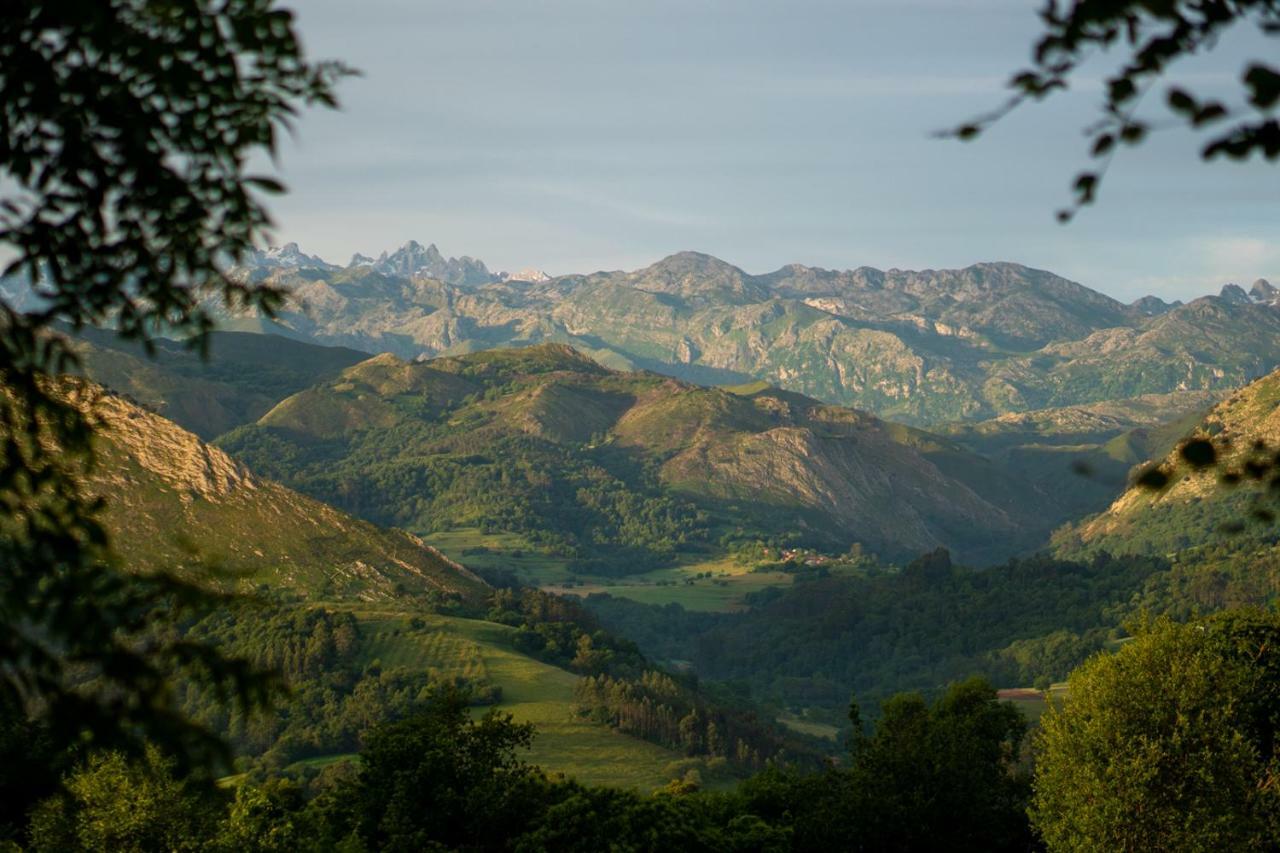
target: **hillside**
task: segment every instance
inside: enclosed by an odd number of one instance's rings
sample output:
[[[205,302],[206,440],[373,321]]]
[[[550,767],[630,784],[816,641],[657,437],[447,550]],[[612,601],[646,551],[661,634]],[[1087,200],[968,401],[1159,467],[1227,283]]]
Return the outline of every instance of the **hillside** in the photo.
[[[308,260],[259,262],[241,274],[268,280],[292,292],[293,302],[280,316],[281,329],[301,338],[411,359],[546,342],[569,343],[614,368],[647,369],[706,385],[760,380],[834,404],[854,406],[892,419],[923,425],[1181,391],[1226,391],[1280,365],[1280,309],[1260,281],[1249,294],[1234,285],[1185,305],[1148,297],[1129,306],[1053,274],[1012,263],[983,263],[956,270],[828,270],[795,264],[757,276],[709,255],[682,251],[643,269],[525,280],[493,276],[471,259],[451,259],[412,243],[378,260],[358,258],[344,268]],[[252,324],[256,318],[228,317],[231,323]]]
[[[939,432],[962,446],[1001,465],[1012,476],[1029,480],[1052,491],[1064,518],[1074,520],[1105,508],[1126,488],[1132,467],[1169,451],[1224,394],[1210,391],[1180,391],[1083,405],[1006,414],[986,421],[953,423],[940,428]]]
[[[401,594],[481,599],[486,586],[468,571],[408,534],[376,527],[256,475],[218,449],[163,418],[113,395],[100,396],[95,409],[104,426],[96,445],[97,464],[90,474],[89,491],[107,498],[103,520],[125,565],[135,570],[215,568],[249,584],[263,583],[310,597],[346,597],[365,600],[389,599]]]
[[[1260,482],[1246,474],[1239,485],[1231,487],[1220,482],[1220,469],[1193,470],[1173,451],[1156,459],[1172,476],[1168,486],[1158,492],[1136,486],[1125,491],[1105,512],[1058,532],[1053,541],[1060,552],[1070,554],[1107,550],[1113,553],[1195,554],[1206,563],[1251,561],[1267,556],[1272,563],[1280,532],[1266,514],[1273,509],[1266,479]],[[1210,439],[1227,469],[1247,473],[1250,458],[1267,458],[1280,444],[1280,370],[1243,387],[1222,401],[1194,426],[1188,435]],[[1224,531],[1243,526],[1235,535],[1224,535]]]
[[[241,424],[254,421],[282,399],[367,358],[368,354],[340,347],[318,346],[270,334],[239,332],[213,332],[209,337],[209,359],[205,359],[179,342],[159,338],[155,357],[148,357],[139,346],[122,340],[112,332],[87,328],[74,338],[84,374],[90,379],[170,419],[207,441]]]
[[[907,555],[943,545],[980,559],[1025,548],[1046,531],[1047,497],[1005,475],[998,467],[942,438],[761,384],[728,389],[705,388],[654,374],[611,371],[565,346],[547,345],[408,363],[386,354],[345,370],[339,378],[292,395],[257,421],[220,439],[222,447],[285,483],[371,519],[422,533],[474,526],[517,533],[530,543],[614,574],[640,571],[683,553],[715,550],[724,537],[778,536],[840,548],[855,542],[890,556]]]

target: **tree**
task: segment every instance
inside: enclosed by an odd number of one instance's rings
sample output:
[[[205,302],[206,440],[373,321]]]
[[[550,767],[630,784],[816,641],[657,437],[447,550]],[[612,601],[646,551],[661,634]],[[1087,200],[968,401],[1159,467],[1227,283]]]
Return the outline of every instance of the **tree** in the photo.
[[[996,121],[1029,100],[1042,100],[1067,87],[1086,59],[1120,45],[1125,54],[1119,67],[1105,78],[1106,92],[1098,120],[1086,128],[1091,156],[1099,165],[1078,174],[1074,182],[1075,203],[1057,215],[1067,222],[1081,206],[1094,202],[1100,181],[1120,145],[1139,145],[1157,124],[1136,114],[1144,97],[1179,59],[1211,49],[1228,29],[1253,27],[1270,37],[1280,34],[1280,1],[1267,0],[1047,0],[1041,14],[1045,29],[1034,47],[1032,67],[1013,75],[1008,84],[1015,92],[1003,106],[949,132],[960,139],[972,139]],[[1245,159],[1256,153],[1271,161],[1280,157],[1280,124],[1274,113],[1280,102],[1280,66],[1251,60],[1241,73],[1242,103],[1235,105],[1197,95],[1184,88],[1168,86],[1163,94],[1174,123],[1197,129],[1218,129],[1209,135],[1200,154],[1206,160],[1222,157]]]
[[[109,850],[131,853],[160,850],[177,851],[200,849],[210,834],[215,816],[190,783],[175,777],[175,763],[150,746],[141,761],[133,761],[120,752],[97,753],[86,765],[72,774],[65,785],[66,796],[56,796],[44,802],[34,813],[31,830],[31,849],[38,851],[94,851]]]
[[[70,743],[82,737],[138,751],[143,734],[170,745],[179,758],[206,762],[219,752],[217,740],[171,711],[169,681],[178,672],[249,702],[262,701],[262,685],[249,668],[211,649],[151,630],[150,619],[156,612],[207,601],[195,586],[172,577],[135,578],[113,566],[105,533],[95,518],[97,503],[81,492],[80,479],[92,461],[93,395],[83,386],[54,379],[76,365],[72,347],[54,326],[108,325],[151,350],[156,333],[184,335],[201,348],[212,325],[210,299],[272,312],[282,295],[273,289],[234,279],[227,270],[264,237],[269,220],[260,195],[283,189],[272,179],[245,174],[254,153],[275,154],[277,134],[303,104],[334,105],[333,84],[346,68],[306,60],[289,13],[268,0],[103,0],[87,3],[17,0],[0,17],[0,257],[12,256],[3,273],[27,279],[40,303],[24,311],[0,299],[0,595],[0,700],[46,719],[51,736]]]
[[[1132,627],[1136,637],[1116,652],[1092,658],[1070,675],[1068,701],[1049,710],[1041,721],[1031,819],[1051,850],[1226,850],[1271,849],[1280,833],[1280,753],[1276,752],[1280,723],[1280,616],[1273,612],[1230,612],[1180,625],[1165,619]]]
[[[379,727],[367,740],[356,790],[360,810],[359,833],[371,849],[394,851],[501,849],[507,840],[519,835],[540,810],[545,783],[540,771],[524,762],[517,753],[531,744],[533,725],[515,723],[510,716],[491,711],[478,721],[471,720],[464,697],[451,692],[434,697],[420,713],[408,719]]]
[[[856,740],[851,771],[852,815],[867,849],[928,849],[944,837],[951,850],[1025,849],[1028,841],[1023,813],[1026,800],[1025,781],[1017,771],[1017,758],[1027,724],[1017,709],[998,701],[996,691],[981,678],[954,684],[931,706],[918,694],[900,694],[885,702],[873,737]]]

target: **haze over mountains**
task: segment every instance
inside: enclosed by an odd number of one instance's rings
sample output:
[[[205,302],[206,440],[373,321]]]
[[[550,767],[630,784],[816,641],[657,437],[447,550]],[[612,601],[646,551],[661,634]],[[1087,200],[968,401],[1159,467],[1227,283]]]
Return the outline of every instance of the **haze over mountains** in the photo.
[[[411,243],[376,258],[358,255],[344,268],[307,255],[294,244],[259,255],[237,274],[286,287],[295,297],[274,325],[250,316],[226,317],[227,328],[276,331],[305,340],[412,359],[543,342],[569,343],[608,367],[648,369],[707,385],[761,380],[832,403],[858,407],[895,420],[928,425],[1158,394],[1224,390],[1244,384],[1280,364],[1280,310],[1275,287],[1259,279],[1248,292],[1235,284],[1184,305],[1147,297],[1128,305],[1045,271],[1010,263],[982,263],[958,270],[830,270],[794,265],[756,276],[711,256],[685,251],[640,270],[548,277],[537,271],[495,275],[478,259],[445,257],[436,247]]]

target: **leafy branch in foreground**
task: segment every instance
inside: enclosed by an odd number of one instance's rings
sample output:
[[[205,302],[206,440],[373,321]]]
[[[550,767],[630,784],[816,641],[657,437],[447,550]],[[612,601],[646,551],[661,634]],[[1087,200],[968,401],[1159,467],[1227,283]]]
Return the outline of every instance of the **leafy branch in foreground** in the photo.
[[[1080,172],[1073,181],[1074,204],[1058,213],[1059,220],[1068,222],[1079,208],[1094,201],[1100,182],[1120,145],[1139,145],[1156,125],[1137,116],[1138,104],[1179,59],[1213,49],[1224,33],[1236,26],[1253,26],[1268,37],[1280,36],[1280,1],[1266,0],[1047,0],[1040,14],[1045,27],[1033,50],[1033,66],[1014,75],[1007,84],[1015,92],[1001,107],[942,134],[965,140],[972,139],[1028,100],[1042,100],[1067,87],[1080,66],[1096,54],[1119,46],[1126,52],[1121,66],[1105,78],[1105,93],[1098,120],[1084,129],[1096,167]],[[1216,98],[1200,96],[1180,86],[1166,87],[1165,104],[1173,116],[1172,124],[1199,130],[1234,123],[1210,136],[1200,152],[1203,158],[1245,159],[1256,153],[1271,161],[1280,157],[1280,123],[1273,113],[1280,102],[1280,66],[1251,60],[1241,73],[1243,101],[1235,106]]]
[[[52,324],[108,325],[151,350],[157,333],[185,335],[202,350],[212,322],[204,303],[211,298],[272,313],[283,296],[273,289],[232,279],[226,271],[264,237],[270,221],[259,194],[283,191],[277,181],[245,174],[250,156],[276,153],[277,135],[304,104],[334,105],[333,85],[348,69],[306,59],[289,13],[268,0],[106,0],[92,3],[20,0],[0,15],[0,252],[12,258],[3,275],[25,277],[39,299],[39,308],[24,312],[0,299],[0,675],[0,701],[44,720],[68,742],[135,744],[144,736],[160,740],[186,759],[206,762],[217,743],[168,705],[166,681],[178,673],[206,677],[216,688],[249,702],[261,698],[261,683],[241,665],[204,646],[167,636],[151,622],[159,612],[179,612],[205,597],[196,586],[168,577],[134,577],[114,567],[103,529],[94,518],[99,504],[82,492],[81,474],[92,462],[93,400],[71,399],[54,377],[74,367],[76,357]]]

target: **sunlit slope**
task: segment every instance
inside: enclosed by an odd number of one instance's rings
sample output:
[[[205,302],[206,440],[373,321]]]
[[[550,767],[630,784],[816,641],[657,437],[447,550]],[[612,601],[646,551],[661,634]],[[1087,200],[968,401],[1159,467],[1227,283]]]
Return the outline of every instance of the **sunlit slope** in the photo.
[[[1188,436],[1210,439],[1225,467],[1246,473],[1239,485],[1230,486],[1221,482],[1221,466],[1196,471],[1180,459],[1176,449],[1157,461],[1173,475],[1166,489],[1157,491],[1135,486],[1125,491],[1105,512],[1058,533],[1054,541],[1063,552],[1106,550],[1115,553],[1173,553],[1190,548],[1242,554],[1273,547],[1280,529],[1264,515],[1275,508],[1268,476],[1256,481],[1247,475],[1246,463],[1257,454],[1263,458],[1280,448],[1280,371],[1270,374],[1236,391],[1215,407],[1188,432]],[[1270,450],[1255,450],[1259,442]]]
[[[650,790],[680,776],[685,763],[698,764],[675,751],[621,733],[584,717],[574,707],[573,690],[579,676],[525,655],[513,647],[514,628],[492,622],[435,615],[417,616],[423,631],[410,630],[410,615],[390,605],[350,605],[360,622],[362,633],[370,635],[369,652],[386,669],[401,667],[430,670],[448,677],[459,675],[475,683],[493,685],[501,689],[501,699],[492,706],[538,728],[528,759],[551,773],[562,773],[584,782]]]
[[[191,567],[199,563],[215,565],[251,583],[263,583],[313,596],[340,596],[364,599],[389,598],[400,592],[456,594],[470,599],[484,594],[484,583],[409,534],[377,527],[261,477],[176,424],[115,396],[102,396],[95,407],[103,422],[89,490],[107,499],[104,519],[115,547],[127,566],[141,570]]]
[[[550,342],[570,343],[613,367],[652,369],[693,383],[728,384],[758,379],[832,403],[855,406],[895,420],[927,425],[1184,390],[1227,390],[1271,370],[1280,362],[1280,310],[1270,301],[1228,291],[1183,305],[1149,298],[1129,306],[1047,271],[999,261],[950,270],[829,270],[795,264],[759,276],[698,252],[680,252],[642,269],[562,276],[546,281],[434,281],[425,270],[402,277],[361,264],[346,268],[274,267],[252,271],[293,295],[279,321],[292,335],[412,359]]]

